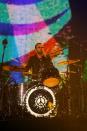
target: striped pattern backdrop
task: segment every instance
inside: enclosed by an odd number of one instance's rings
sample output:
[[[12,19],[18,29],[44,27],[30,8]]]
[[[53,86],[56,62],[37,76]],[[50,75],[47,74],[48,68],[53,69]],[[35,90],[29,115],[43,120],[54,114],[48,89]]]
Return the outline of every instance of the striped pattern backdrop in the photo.
[[[12,63],[17,65],[18,64],[26,62],[28,58],[28,55],[33,53],[34,47],[37,42],[41,42],[44,44],[46,52],[52,48],[59,41],[56,41],[55,36],[70,20],[71,18],[71,13],[70,9],[69,2],[68,0],[0,0],[0,63],[2,59],[3,48],[2,41],[5,37],[8,41],[8,44],[5,51],[4,62],[8,62],[9,61]]]

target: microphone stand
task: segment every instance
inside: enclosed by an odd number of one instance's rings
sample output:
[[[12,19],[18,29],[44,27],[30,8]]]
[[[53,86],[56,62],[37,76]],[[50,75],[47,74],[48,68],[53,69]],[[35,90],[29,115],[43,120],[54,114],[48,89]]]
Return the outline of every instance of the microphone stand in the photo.
[[[5,51],[7,44],[8,44],[7,39],[4,39],[2,43],[3,45],[3,50],[2,59],[1,66],[1,70],[0,70],[2,74],[3,69],[2,69],[4,61],[4,57]]]
[[[0,105],[1,103],[0,107],[0,110],[3,114],[3,101],[4,91],[3,86],[4,88],[3,75],[3,67],[4,59],[5,51],[7,44],[8,44],[7,39],[5,39],[2,41],[3,47],[2,59],[1,63],[0,74],[1,74],[0,77],[0,86],[1,90],[0,88],[1,92],[1,96]]]

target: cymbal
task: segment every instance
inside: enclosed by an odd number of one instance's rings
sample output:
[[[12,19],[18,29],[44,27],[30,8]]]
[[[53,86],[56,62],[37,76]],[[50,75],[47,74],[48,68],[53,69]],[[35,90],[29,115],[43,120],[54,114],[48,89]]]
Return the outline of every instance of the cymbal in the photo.
[[[3,66],[2,69],[8,71],[10,71],[11,70],[10,66]]]
[[[23,75],[27,76],[30,75],[35,75],[30,73],[30,72],[23,71],[23,73],[22,71]]]
[[[75,60],[72,60],[62,61],[58,63],[58,65],[62,65],[69,64],[73,64],[80,61],[79,59]]]
[[[2,68],[3,70],[8,71],[13,71],[20,72],[24,71],[24,68],[22,67],[16,66],[4,65]]]
[[[19,72],[23,73],[23,75],[27,76],[31,75],[36,76],[36,74],[32,74],[32,71],[31,70],[27,71],[25,71],[25,68],[20,66],[16,66],[4,65],[2,68],[3,70],[8,71],[12,71]]]
[[[65,72],[60,72],[60,74],[74,74],[78,72],[73,71],[67,71]]]

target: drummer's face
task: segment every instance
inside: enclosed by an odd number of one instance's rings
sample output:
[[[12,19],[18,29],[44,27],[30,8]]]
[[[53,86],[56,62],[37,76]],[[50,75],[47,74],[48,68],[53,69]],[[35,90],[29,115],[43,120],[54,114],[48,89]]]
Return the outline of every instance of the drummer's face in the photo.
[[[39,44],[36,46],[36,50],[38,54],[43,54],[43,45]]]

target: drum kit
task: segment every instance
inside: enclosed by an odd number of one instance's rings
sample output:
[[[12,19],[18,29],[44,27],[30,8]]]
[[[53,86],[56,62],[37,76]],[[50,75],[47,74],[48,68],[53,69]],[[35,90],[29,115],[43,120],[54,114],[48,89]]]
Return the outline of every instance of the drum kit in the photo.
[[[61,76],[60,78],[57,78],[52,76],[45,79],[41,82],[37,79],[38,80],[32,79],[32,76],[35,75],[37,74],[31,74],[33,73],[27,72],[25,71],[24,68],[16,66],[4,65],[3,64],[2,70],[5,71],[9,71],[22,72],[24,76],[28,76],[26,77],[31,78],[31,82],[27,81],[28,82],[21,83],[17,85],[15,83],[14,87],[14,91],[17,93],[15,95],[16,101],[18,105],[18,106],[22,107],[22,110],[24,110],[30,114],[36,117],[54,117],[58,114],[57,113],[58,104],[56,100],[56,95],[55,95],[58,91],[62,85],[63,80],[62,80]],[[79,60],[70,60],[66,61],[63,61],[57,64],[63,65],[64,64],[76,64],[74,63],[81,61]],[[65,73],[76,73],[74,72],[62,72]],[[3,74],[3,77],[5,77],[7,76]],[[10,89],[10,86],[9,87]]]

